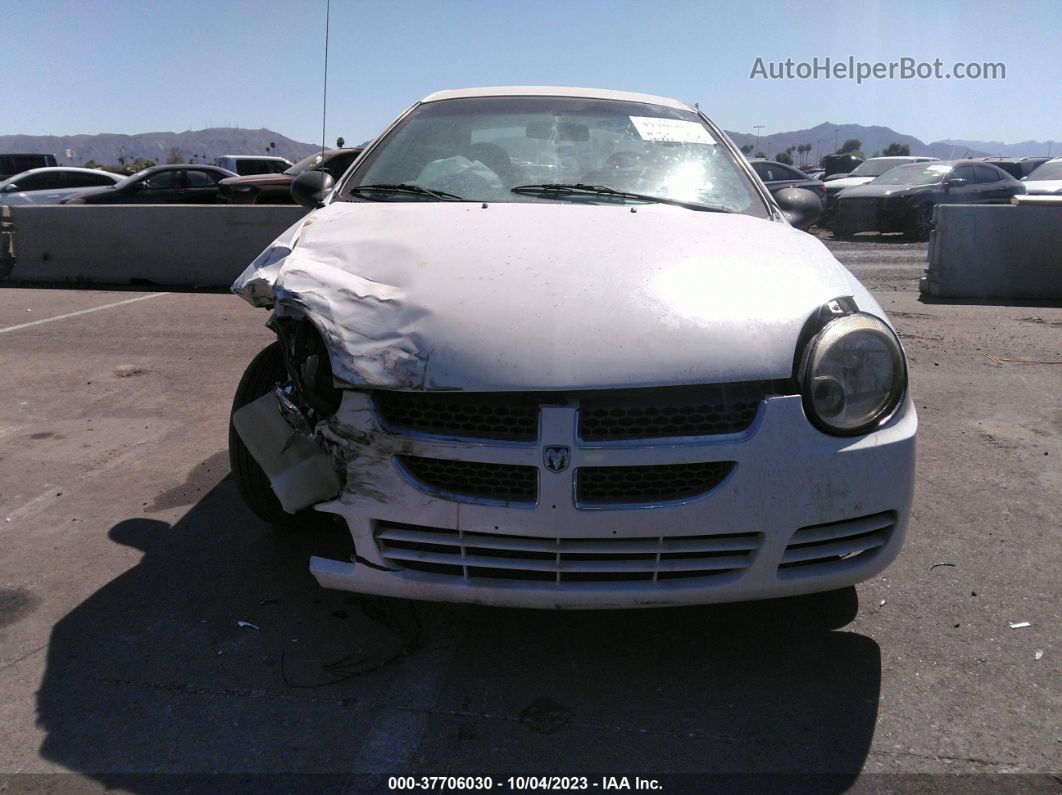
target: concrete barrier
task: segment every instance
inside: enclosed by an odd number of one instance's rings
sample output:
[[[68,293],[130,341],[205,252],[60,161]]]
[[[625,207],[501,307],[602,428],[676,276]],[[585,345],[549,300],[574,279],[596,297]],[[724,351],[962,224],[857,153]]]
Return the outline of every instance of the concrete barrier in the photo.
[[[295,205],[248,206],[210,205],[74,205],[70,206],[12,206],[0,221],[0,278],[10,282],[96,284],[150,283],[165,286],[227,287],[273,239],[308,211]]]
[[[935,208],[935,228],[929,246],[928,266],[920,284],[921,292],[932,296],[962,298],[1062,299],[1062,203],[1030,201],[1004,205],[942,205]]]

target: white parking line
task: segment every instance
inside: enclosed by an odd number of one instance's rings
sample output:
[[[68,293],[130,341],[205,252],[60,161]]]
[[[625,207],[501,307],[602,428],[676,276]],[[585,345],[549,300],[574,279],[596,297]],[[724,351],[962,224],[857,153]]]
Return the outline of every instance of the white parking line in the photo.
[[[3,328],[0,328],[0,334],[15,331],[42,324],[70,318],[102,310],[162,296],[169,293],[161,292],[141,296],[112,303],[81,310],[56,316]]]

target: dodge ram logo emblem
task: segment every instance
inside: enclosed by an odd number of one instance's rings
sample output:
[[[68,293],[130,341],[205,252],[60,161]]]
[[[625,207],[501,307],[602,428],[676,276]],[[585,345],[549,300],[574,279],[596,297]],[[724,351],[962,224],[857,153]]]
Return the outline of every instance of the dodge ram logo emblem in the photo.
[[[570,459],[570,451],[568,447],[564,446],[551,446],[544,449],[544,459],[545,467],[549,470],[556,473],[562,472],[568,467]]]

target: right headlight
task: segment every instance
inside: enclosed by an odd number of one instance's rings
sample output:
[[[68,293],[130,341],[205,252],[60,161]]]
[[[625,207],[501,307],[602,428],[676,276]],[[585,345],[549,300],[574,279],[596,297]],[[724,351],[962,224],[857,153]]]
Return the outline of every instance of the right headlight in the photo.
[[[857,435],[869,432],[889,418],[901,403],[907,387],[906,363],[899,341],[890,327],[877,317],[863,313],[855,313],[832,320],[810,341],[804,353],[799,374],[805,411],[810,420],[823,431],[836,435]]]

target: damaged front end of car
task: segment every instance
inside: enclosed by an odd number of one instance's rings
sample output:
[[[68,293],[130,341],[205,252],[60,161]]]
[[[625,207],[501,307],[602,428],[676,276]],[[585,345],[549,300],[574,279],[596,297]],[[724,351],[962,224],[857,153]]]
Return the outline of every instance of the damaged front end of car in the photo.
[[[336,202],[314,212],[262,254],[232,287],[249,304],[271,310],[268,325],[278,337],[250,366],[237,394],[231,430],[234,477],[252,511],[273,524],[300,524],[308,511],[332,516],[350,532],[354,555],[310,558],[310,570],[321,586],[383,596],[538,608],[608,608],[709,603],[792,595],[842,587],[870,577],[892,562],[904,539],[912,495],[917,418],[905,386],[902,352],[872,296],[850,280],[820,244],[782,224],[723,214],[701,217],[648,208],[634,214],[601,207],[602,224],[583,228],[564,205],[397,204]],[[840,365],[866,349],[897,375],[896,388],[853,420],[841,393],[869,388]],[[543,260],[543,236],[571,243]],[[478,243],[474,252],[452,230],[457,223]]]

